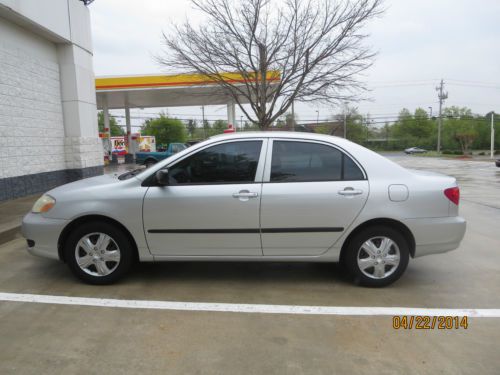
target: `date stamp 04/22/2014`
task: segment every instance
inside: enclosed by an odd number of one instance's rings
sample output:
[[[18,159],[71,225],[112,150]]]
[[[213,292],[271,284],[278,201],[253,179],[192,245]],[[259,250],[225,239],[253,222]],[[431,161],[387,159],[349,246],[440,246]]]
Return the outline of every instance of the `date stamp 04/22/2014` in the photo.
[[[393,316],[392,320],[394,329],[404,329],[408,330],[412,329],[429,330],[434,329],[447,330],[456,329],[454,330],[463,329],[468,329],[469,324],[467,316],[444,316],[404,315],[402,316]]]

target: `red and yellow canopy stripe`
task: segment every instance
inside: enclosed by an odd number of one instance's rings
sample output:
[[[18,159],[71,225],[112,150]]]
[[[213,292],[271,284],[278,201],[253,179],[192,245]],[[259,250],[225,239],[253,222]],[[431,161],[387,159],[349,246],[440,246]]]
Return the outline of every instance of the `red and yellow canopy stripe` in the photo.
[[[179,86],[208,85],[218,83],[215,79],[204,75],[196,74],[180,74],[176,75],[159,75],[137,76],[127,76],[113,77],[95,78],[96,91],[103,90],[121,89],[134,88],[147,88],[162,87]],[[229,83],[244,83],[246,79],[239,73],[223,73],[222,75],[225,81]],[[267,81],[280,81],[280,71],[269,71],[266,75]],[[257,78],[257,74],[253,75]]]

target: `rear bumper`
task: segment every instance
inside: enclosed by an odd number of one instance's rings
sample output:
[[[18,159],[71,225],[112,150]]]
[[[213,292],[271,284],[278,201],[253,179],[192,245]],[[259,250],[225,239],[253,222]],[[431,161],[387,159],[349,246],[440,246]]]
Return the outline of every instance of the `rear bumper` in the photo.
[[[33,246],[28,245],[27,249],[30,254],[53,259],[59,259],[58,246],[58,239],[63,229],[69,221],[60,219],[52,219],[46,218],[39,214],[28,213],[23,219],[22,224],[22,233],[23,237],[34,242]]]
[[[458,248],[464,236],[466,228],[466,221],[462,217],[456,216],[454,217],[431,218],[417,219],[407,219],[403,221],[414,235],[416,247],[415,248],[415,257],[446,252]]]

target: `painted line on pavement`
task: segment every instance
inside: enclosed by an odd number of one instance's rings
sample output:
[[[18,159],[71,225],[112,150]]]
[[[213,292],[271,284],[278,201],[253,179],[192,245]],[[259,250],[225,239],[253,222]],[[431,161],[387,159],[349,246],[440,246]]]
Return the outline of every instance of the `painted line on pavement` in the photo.
[[[166,301],[132,300],[98,298],[79,297],[10,293],[0,293],[0,301],[9,302],[19,302],[99,307],[118,308],[170,310],[183,311],[225,312],[242,313],[281,314],[312,315],[370,316],[420,315],[437,316],[464,316],[482,318],[500,318],[500,309],[450,308],[426,308],[404,307],[372,307],[324,306],[282,305],[254,304],[212,303]]]

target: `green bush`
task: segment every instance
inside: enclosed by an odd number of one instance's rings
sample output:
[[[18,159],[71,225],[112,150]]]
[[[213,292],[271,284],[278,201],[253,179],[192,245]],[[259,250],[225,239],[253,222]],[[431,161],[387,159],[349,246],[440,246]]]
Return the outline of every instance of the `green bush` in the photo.
[[[141,135],[150,135],[155,136],[157,144],[162,144],[166,145],[177,142],[184,143],[187,139],[187,132],[185,127],[181,120],[173,118],[170,118],[163,114],[160,114],[159,118],[147,120],[144,124],[141,131]]]

